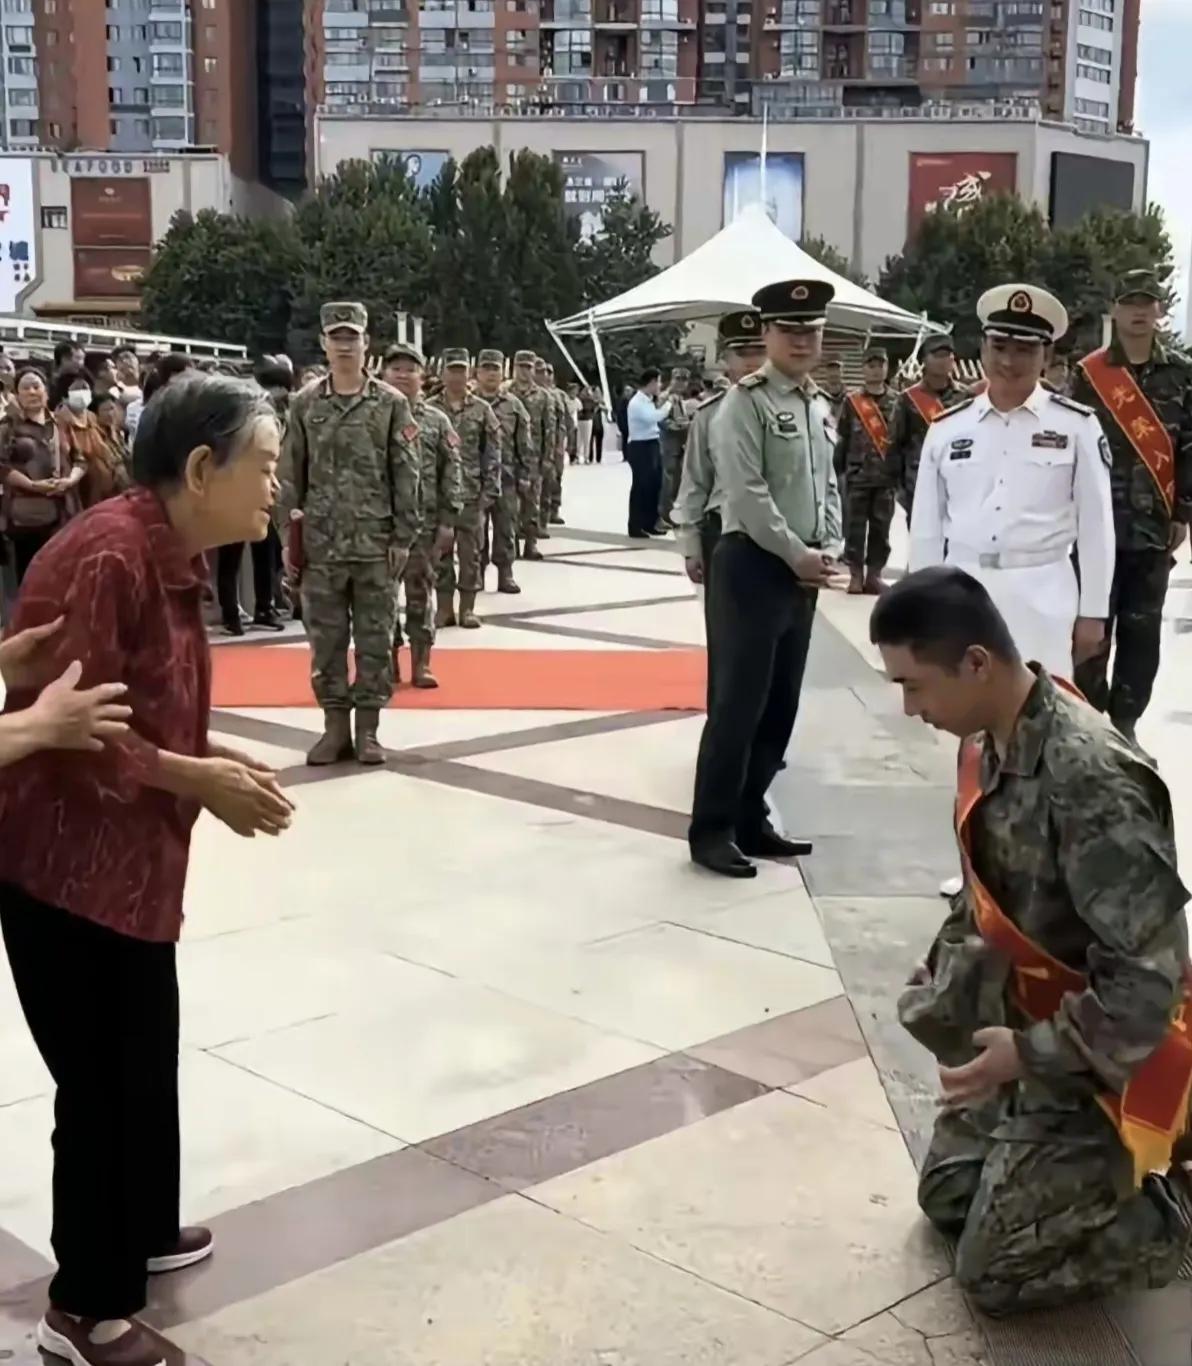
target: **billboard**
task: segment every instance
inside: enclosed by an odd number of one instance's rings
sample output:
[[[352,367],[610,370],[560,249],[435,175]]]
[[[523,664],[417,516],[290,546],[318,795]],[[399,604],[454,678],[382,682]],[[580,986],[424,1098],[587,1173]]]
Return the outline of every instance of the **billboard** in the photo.
[[[374,149],[371,154],[373,161],[401,162],[416,188],[420,190],[427,189],[435,181],[451,154],[441,150]]]
[[[603,220],[603,205],[607,194],[623,182],[627,191],[644,202],[644,155],[641,151],[595,153],[591,152],[556,152],[553,157],[563,173],[564,187],[563,191],[564,211],[567,221],[579,221],[580,240],[587,241],[600,234]]]
[[[141,291],[141,281],[151,262],[151,249],[147,246],[128,247],[79,247],[74,250],[75,298],[138,297]]]
[[[1015,192],[1017,184],[1017,156],[1013,153],[962,152],[958,153],[914,153],[910,154],[908,215],[907,219],[908,237],[913,235],[925,214],[939,208],[962,212],[990,194]]]
[[[0,157],[0,313],[15,313],[18,295],[33,282],[37,273],[38,239],[35,222],[34,163],[28,158]]]
[[[788,238],[796,242],[801,239],[803,229],[804,159],[801,152],[767,152],[765,168],[765,208],[768,216]],[[726,152],[724,158],[723,181],[723,225],[727,227],[747,206],[762,203],[761,154],[750,152]]]
[[[1102,208],[1132,210],[1134,205],[1135,167],[1130,163],[1104,159],[1091,156],[1056,152],[1052,157],[1050,195],[1050,221],[1053,226],[1062,228],[1073,225],[1088,212]]]
[[[71,181],[73,243],[79,247],[148,246],[153,241],[150,181],[147,177],[124,179],[75,179]]]

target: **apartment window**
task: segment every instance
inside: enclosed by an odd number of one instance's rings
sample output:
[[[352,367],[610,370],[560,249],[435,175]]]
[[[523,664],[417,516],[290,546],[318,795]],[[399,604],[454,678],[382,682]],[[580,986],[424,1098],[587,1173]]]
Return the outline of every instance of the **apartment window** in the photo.
[[[1103,119],[1108,119],[1110,111],[1109,103],[1078,98],[1074,102],[1075,112]]]
[[[868,13],[870,24],[879,18],[899,23],[906,23],[906,0],[870,0]]]
[[[1083,8],[1079,10],[1078,17],[1079,24],[1086,27],[1112,33],[1114,27],[1114,20],[1110,17]]]
[[[143,43],[148,41],[148,26],[143,24],[131,26],[131,38],[133,42],[138,42]]]
[[[677,0],[642,0],[642,20],[646,22],[668,22],[673,23],[678,21],[678,5]]]
[[[374,91],[377,99],[403,101],[408,95],[408,84],[404,81],[376,81],[374,85]]]
[[[642,74],[674,76],[678,74],[677,67],[677,57],[678,35],[672,31],[653,32],[645,29],[640,36],[641,51],[640,64]]]
[[[462,52],[494,52],[494,34],[492,30],[460,30],[457,35],[456,48]]]
[[[107,69],[109,73],[118,73],[121,69],[121,57],[108,56],[107,61]]]
[[[521,52],[527,49],[529,38],[529,31],[512,29],[506,31],[506,47],[509,52]]]
[[[930,0],[929,7],[929,13],[934,16],[950,16],[955,13],[953,0]]]
[[[15,14],[33,14],[33,0],[5,0],[4,8],[6,13]]]
[[[9,124],[11,137],[28,138],[35,137],[37,133],[37,121],[30,119],[11,119]]]
[[[506,97],[511,100],[525,98],[529,89],[525,84],[511,83],[506,84]]]
[[[135,74],[142,74],[146,71],[145,59],[141,57],[134,57],[132,60],[132,69]]]
[[[355,0],[325,0],[325,12],[334,13],[353,13],[360,12],[364,7],[363,0],[359,3]]]
[[[955,42],[955,34],[949,31],[936,33],[929,35],[932,44],[937,51],[941,51],[945,50],[950,51],[954,48]]]
[[[582,30],[564,30],[556,32],[553,49],[553,70],[556,75],[588,75],[591,71],[591,46],[589,32]],[[643,44],[646,35],[642,34]]]
[[[183,85],[169,84],[160,84],[152,86],[152,102],[154,106],[181,107],[185,105],[185,94]]]
[[[1090,61],[1098,62],[1108,66],[1112,66],[1112,51],[1100,47],[1078,44],[1077,49],[1077,57]]]
[[[124,90],[120,87],[108,87],[108,93],[109,103],[113,105],[119,105],[124,103]]]
[[[156,140],[177,141],[183,141],[186,137],[186,120],[182,117],[161,117],[152,119],[152,135]]]
[[[905,49],[905,35],[897,32],[869,32],[868,37],[868,50],[871,55],[902,55]]]
[[[47,126],[48,137],[52,140],[60,139],[62,135],[62,128],[60,124],[56,122],[50,122]]]
[[[325,56],[325,66],[329,67],[348,66],[358,66],[367,61],[361,54],[357,53],[327,52]]]
[[[7,62],[7,72],[12,75],[22,75],[35,76],[37,68],[35,59],[31,57],[8,57]]]
[[[13,88],[8,93],[8,105],[16,107],[36,107],[38,103],[38,93],[36,89]]]
[[[210,74],[215,73],[218,68],[218,61],[216,57],[212,56],[208,56],[203,58],[203,68],[206,74]]]
[[[109,24],[106,29],[106,35],[109,42],[121,42],[121,26]]]
[[[360,46],[366,43],[368,37],[358,28],[332,28],[325,31],[325,37],[328,42],[345,42]]]
[[[59,37],[57,29],[50,29],[45,32],[44,41],[46,46],[57,46]]]
[[[153,41],[181,42],[183,35],[183,25],[178,22],[155,22],[150,25],[150,36]]]
[[[803,32],[785,32],[780,35],[780,75],[785,77],[815,75],[820,71],[820,37],[819,33]]]
[[[151,136],[151,121],[147,118],[136,118],[131,121],[135,134],[139,137],[147,139]]]
[[[159,53],[152,56],[152,71],[155,76],[164,74],[179,75],[183,74],[184,68],[184,59],[181,53]]]
[[[134,88],[132,103],[136,105],[148,106],[150,102],[150,93],[148,87],[139,86]]]
[[[34,40],[34,29],[29,26],[6,26],[5,34],[7,43],[11,46],[22,46],[31,47]]]
[[[921,58],[919,65],[921,70],[927,72],[945,72],[951,69],[951,58],[947,56],[929,56]]]
[[[214,10],[217,6],[217,0],[203,0],[203,8],[210,10]]]
[[[1105,84],[1111,84],[1111,75],[1109,71],[1100,67],[1096,67],[1083,63],[1077,63],[1076,70],[1077,77],[1084,78],[1096,83]]]

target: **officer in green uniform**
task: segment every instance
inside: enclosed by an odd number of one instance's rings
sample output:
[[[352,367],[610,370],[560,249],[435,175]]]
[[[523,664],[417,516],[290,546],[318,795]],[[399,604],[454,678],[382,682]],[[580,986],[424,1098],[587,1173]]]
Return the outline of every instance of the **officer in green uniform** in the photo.
[[[325,732],[307,756],[310,764],[331,764],[352,756],[351,710],[355,709],[355,756],[361,764],[382,764],[385,755],[377,737],[380,710],[390,702],[394,686],[393,633],[396,585],[420,528],[418,429],[406,398],[366,372],[368,314],[359,302],[337,302],[322,307],[321,321],[330,374],[300,391],[292,400],[281,471],[283,515],[302,522],[305,563],[302,580],[303,618],[313,651],[312,690],[325,714]],[[349,687],[347,653],[354,640],[356,681]]]
[[[515,595],[521,591],[513,575],[513,563],[517,556],[518,533],[522,500],[528,498],[533,488],[537,469],[537,453],[532,445],[530,414],[515,393],[502,389],[504,354],[497,349],[484,349],[479,352],[477,360],[477,390],[480,397],[490,405],[501,427],[501,494],[490,511],[492,527],[492,560],[498,569],[498,592]]]
[[[406,630],[410,640],[413,686],[422,689],[435,689],[439,685],[431,669],[431,654],[435,637],[433,595],[436,568],[441,555],[451,553],[457,524],[463,509],[460,487],[459,440],[446,414],[430,406],[423,392],[425,358],[413,344],[395,343],[386,352],[381,378],[408,398],[419,431],[421,506],[421,528],[405,570]],[[396,652],[402,642],[400,621],[395,621],[394,646]]]
[[[968,396],[968,390],[954,379],[955,351],[951,337],[937,333],[921,342],[918,353],[922,368],[921,379],[897,396],[890,428],[890,443],[887,461],[896,492],[905,509],[909,527],[920,457],[928,428],[935,418]]]
[[[830,552],[840,540],[840,505],[835,481],[830,409],[811,377],[819,358],[832,285],[817,280],[787,280],[760,289],[751,300],[762,321],[767,363],[734,386],[721,400],[711,430],[723,533],[715,549],[708,612],[709,646],[716,659],[716,680],[698,757],[689,841],[693,861],[721,875],[743,879],[757,874],[748,856],[789,857],[811,851],[809,842],[783,839],[770,825],[765,797],[786,753],[795,722],[819,588],[827,584],[837,568]]]
[[[481,555],[485,515],[499,500],[501,479],[501,429],[490,405],[467,390],[470,362],[467,349],[453,349],[443,351],[442,390],[429,403],[449,417],[459,441],[462,511],[456,526],[455,544],[458,548],[459,625],[472,630],[481,624],[474,611],[477,594],[482,590]],[[455,595],[457,581],[454,550],[442,554],[437,571],[438,608],[434,625],[440,629],[456,624]]]
[[[1128,272],[1120,282],[1113,310],[1113,335],[1109,346],[1078,363],[1072,398],[1093,408],[1112,450],[1111,481],[1117,551],[1104,650],[1078,666],[1075,681],[1094,706],[1108,714],[1122,733],[1134,741],[1136,724],[1148,705],[1159,665],[1162,615],[1173,552],[1183,542],[1192,513],[1192,362],[1162,344],[1157,335],[1164,310],[1164,289],[1155,270],[1141,269]],[[1112,678],[1109,682],[1110,635],[1115,645]]]

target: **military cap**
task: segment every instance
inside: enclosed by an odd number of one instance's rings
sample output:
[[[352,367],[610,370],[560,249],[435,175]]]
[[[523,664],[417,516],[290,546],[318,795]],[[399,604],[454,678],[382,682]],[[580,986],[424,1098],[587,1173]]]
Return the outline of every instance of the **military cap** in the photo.
[[[535,369],[545,370],[550,368],[544,358],[535,355],[534,365]]]
[[[868,363],[872,361],[880,361],[888,364],[889,360],[889,356],[888,352],[884,347],[878,346],[870,346],[866,348],[863,357],[863,362]]]
[[[1153,269],[1141,268],[1125,272],[1119,281],[1114,296],[1115,302],[1131,297],[1143,297],[1163,301],[1165,294],[1159,272]]]
[[[503,369],[505,358],[503,352],[498,349],[488,348],[479,350],[476,361],[477,366],[493,366]]]
[[[537,357],[533,351],[523,349],[516,352],[514,356],[514,365],[528,365],[532,366],[536,363]]]
[[[765,286],[754,294],[751,301],[763,321],[801,330],[821,329],[825,325],[827,308],[836,291],[830,283],[812,279],[806,280],[792,279]]]
[[[471,365],[470,356],[467,348],[445,348],[441,354],[441,365],[443,369],[460,366],[467,367]]]
[[[331,302],[323,305],[320,312],[321,327],[324,332],[339,328],[347,328],[362,334],[367,332],[369,319],[367,309],[360,302]]]
[[[729,349],[740,346],[758,344],[761,340],[761,317],[755,310],[749,309],[728,314],[721,318],[717,326],[718,339],[722,348]]]
[[[410,359],[420,366],[425,368],[426,360],[424,354],[411,343],[399,341],[391,344],[384,353],[383,363],[387,365],[398,359]]]
[[[671,382],[690,379],[690,370],[685,367],[674,367],[671,371]]]
[[[955,346],[950,335],[942,333],[934,333],[924,339],[918,349],[918,355],[921,360],[933,354],[944,352],[955,354]]]
[[[1064,335],[1068,328],[1068,313],[1060,301],[1047,291],[1033,285],[1007,284],[989,289],[978,299],[977,314],[983,328],[984,335],[1050,344]]]

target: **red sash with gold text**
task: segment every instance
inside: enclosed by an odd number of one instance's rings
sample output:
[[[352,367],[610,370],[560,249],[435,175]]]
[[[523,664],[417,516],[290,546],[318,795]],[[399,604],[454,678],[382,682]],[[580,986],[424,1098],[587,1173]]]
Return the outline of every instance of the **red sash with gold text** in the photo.
[[[889,450],[889,433],[887,424],[879,406],[869,394],[862,392],[857,392],[850,395],[849,400],[863,425],[876,451],[884,460]]]
[[[1186,1130],[1192,1081],[1192,1040],[1187,1029],[1192,1018],[1192,990],[1186,975],[1183,994],[1165,1037],[1129,1079],[1121,1096],[1106,1091],[1096,1096],[1133,1158],[1136,1186],[1148,1172],[1168,1168],[1174,1143]],[[1055,1015],[1065,994],[1083,992],[1089,983],[1085,975],[1066,966],[1027,937],[1002,910],[976,875],[971,861],[971,817],[983,798],[981,783],[982,746],[978,738],[969,738],[961,748],[955,821],[966,883],[971,896],[976,924],[984,941],[1004,955],[1013,967],[1010,991],[1015,1004],[1031,1022],[1048,1019]]]
[[[909,388],[906,392],[917,411],[928,426],[940,415],[945,411],[945,406],[936,393],[920,383]]]
[[[1081,360],[1080,366],[1107,411],[1113,418],[1154,480],[1170,516],[1175,504],[1175,480],[1174,449],[1170,434],[1152,407],[1129,368],[1110,363],[1107,349],[1101,349]]]

